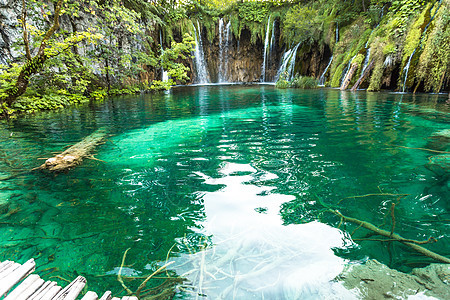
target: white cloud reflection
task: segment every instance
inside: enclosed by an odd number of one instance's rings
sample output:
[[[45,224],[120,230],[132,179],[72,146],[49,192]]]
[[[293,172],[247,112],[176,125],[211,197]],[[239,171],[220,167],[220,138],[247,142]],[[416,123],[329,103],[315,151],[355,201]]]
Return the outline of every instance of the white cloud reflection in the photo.
[[[339,283],[331,281],[344,269],[345,260],[336,256],[331,248],[345,248],[346,241],[343,232],[320,222],[283,226],[279,212],[281,204],[293,200],[293,196],[267,193],[275,187],[257,185],[250,183],[259,171],[246,164],[226,163],[220,171],[222,178],[211,178],[201,173],[195,173],[204,179],[207,184],[225,186],[217,192],[205,192],[203,197],[206,219],[202,225],[206,234],[211,236],[213,246],[194,254],[183,254],[175,259],[175,271],[189,280],[192,287],[188,289],[193,298],[201,298],[206,295],[208,299],[356,299],[355,295],[348,291]],[[277,175],[265,173],[262,180],[274,179]]]

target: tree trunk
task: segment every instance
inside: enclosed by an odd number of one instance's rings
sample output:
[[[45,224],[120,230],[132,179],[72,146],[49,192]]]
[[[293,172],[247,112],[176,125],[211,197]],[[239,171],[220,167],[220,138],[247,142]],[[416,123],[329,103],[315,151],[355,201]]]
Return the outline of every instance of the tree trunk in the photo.
[[[348,85],[349,85],[352,78],[354,74],[358,67],[358,64],[354,63],[352,63],[349,71],[344,79],[342,84],[340,88],[340,90],[344,90],[347,89]]]
[[[351,89],[351,91],[355,91],[359,86],[361,83],[365,81],[368,76],[369,76],[370,72],[374,66],[374,61],[372,60],[366,68],[364,72],[360,77],[355,84]]]
[[[63,0],[58,0],[55,6],[55,10],[53,24],[44,36],[39,47],[37,54],[32,59],[31,56],[29,46],[28,36],[26,28],[26,12],[25,1],[23,1],[22,15],[22,19],[24,34],[23,39],[24,37],[25,48],[27,57],[27,61],[24,66],[23,66],[14,86],[6,91],[7,96],[2,99],[0,97],[0,102],[6,102],[8,106],[11,106],[18,97],[25,93],[29,83],[31,76],[39,72],[43,66],[48,57],[45,53],[46,46],[48,41],[59,28],[59,18],[61,11]]]
[[[108,134],[106,128],[100,128],[76,144],[72,146],[60,154],[46,160],[45,163],[34,169],[46,169],[50,171],[56,172],[60,172],[69,170],[75,167],[80,164],[84,158],[93,158],[91,154],[97,146],[103,143],[106,138]]]
[[[16,98],[22,95],[26,90],[28,86],[29,82],[31,76],[35,74],[41,70],[47,58],[46,54],[42,54],[34,57],[23,66],[19,75],[17,79],[14,87],[6,91],[8,96],[3,100],[10,106],[14,102]]]

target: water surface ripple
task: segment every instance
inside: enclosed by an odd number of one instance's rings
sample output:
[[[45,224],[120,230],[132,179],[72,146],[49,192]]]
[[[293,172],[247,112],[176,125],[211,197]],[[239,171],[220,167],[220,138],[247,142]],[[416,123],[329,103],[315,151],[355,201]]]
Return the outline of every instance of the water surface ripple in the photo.
[[[377,93],[351,93],[334,90],[278,90],[271,86],[253,86],[215,86],[181,87],[167,93],[117,98],[99,104],[24,117],[0,124],[0,260],[9,259],[23,262],[32,257],[36,258],[39,272],[47,279],[56,276],[70,279],[79,274],[87,276],[90,290],[101,291],[111,288],[116,294],[122,289],[116,278],[124,251],[130,248],[123,274],[127,276],[142,276],[150,273],[165,262],[170,248],[171,271],[188,278],[197,292],[215,298],[295,299],[299,295],[347,295],[341,286],[330,283],[346,263],[374,258],[403,272],[432,262],[399,244],[371,241],[368,232],[343,223],[328,209],[339,209],[343,214],[367,221],[388,230],[392,228],[391,206],[395,204],[395,231],[406,238],[424,240],[433,235],[439,241],[426,247],[445,256],[450,256],[448,235],[449,205],[448,155],[417,149],[424,148],[449,152],[449,105],[444,96]],[[77,142],[100,127],[106,127],[112,136],[97,149],[96,157],[101,160],[86,160],[82,165],[66,174],[57,175],[28,171],[54,152]],[[126,282],[135,290],[141,280]],[[428,164],[437,157],[444,162],[440,165]],[[189,293],[179,293],[180,297],[189,297]]]

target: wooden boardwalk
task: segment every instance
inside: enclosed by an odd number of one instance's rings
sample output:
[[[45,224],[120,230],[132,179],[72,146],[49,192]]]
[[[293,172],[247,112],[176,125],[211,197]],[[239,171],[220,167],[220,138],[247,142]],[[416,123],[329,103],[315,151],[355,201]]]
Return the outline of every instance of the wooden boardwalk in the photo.
[[[78,298],[86,283],[86,278],[79,276],[64,288],[58,286],[56,282],[52,281],[45,281],[35,274],[31,274],[35,271],[35,263],[32,258],[22,265],[8,260],[0,263],[0,299],[4,296],[3,300],[74,300]],[[121,298],[112,297],[110,291],[105,292],[100,298],[95,292],[88,291],[80,300],[139,300],[134,296],[126,296]]]

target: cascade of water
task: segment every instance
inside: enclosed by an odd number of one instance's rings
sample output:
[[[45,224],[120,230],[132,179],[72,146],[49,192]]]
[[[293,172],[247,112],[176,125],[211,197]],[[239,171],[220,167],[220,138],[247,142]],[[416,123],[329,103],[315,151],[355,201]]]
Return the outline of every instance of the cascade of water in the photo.
[[[264,47],[263,62],[261,70],[261,81],[264,82],[265,82],[265,78],[266,66],[268,58],[268,55],[270,51],[269,47],[270,47],[269,43],[270,21],[270,14],[269,16],[266,30]]]
[[[227,82],[228,78],[227,70],[228,66],[229,51],[231,32],[231,22],[228,22],[224,29],[224,23],[222,17],[219,21],[219,59],[218,78],[218,82],[222,83]]]
[[[359,83],[363,76],[365,71],[368,66],[370,57],[371,48],[369,48],[366,50],[366,54],[365,58],[361,72],[360,76],[357,81]]]
[[[403,70],[404,74],[405,74],[404,77],[402,92],[405,92],[407,77],[408,79],[408,74],[412,58],[415,54],[417,47],[410,56],[406,65]]]
[[[229,55],[231,43],[231,37],[232,39],[231,30],[231,23],[230,20],[227,24],[226,28],[225,41],[226,48],[225,49],[224,69],[224,76],[227,81],[228,81],[228,65]]]
[[[352,57],[349,62],[346,68],[343,70],[342,75],[340,81],[340,86],[342,86],[344,80],[347,76],[347,75],[350,70],[351,64],[353,60],[356,56],[356,55]]]
[[[197,83],[208,83],[208,75],[206,63],[204,56],[202,41],[201,36],[201,31],[199,23],[197,19],[197,24],[198,30],[194,25],[194,36],[195,42],[194,57],[194,61],[196,69],[197,79]]]
[[[163,67],[161,67],[162,77],[162,81],[168,81],[169,78],[167,70],[166,72]],[[164,52],[162,37],[162,33],[160,30],[159,35],[161,50],[161,52]]]
[[[218,75],[218,82],[223,82],[224,78],[223,77],[223,68],[224,54],[223,35],[223,18],[220,18],[219,21],[219,59],[218,64],[219,62]]]
[[[325,84],[325,77],[326,73],[332,62],[333,58],[333,56],[331,56],[331,57],[328,64],[319,79],[319,84],[317,85],[322,86],[326,85]]]
[[[270,51],[269,56],[270,58],[270,53],[273,51],[275,39],[275,24],[276,20],[274,20],[272,26],[272,31],[270,43]]]
[[[287,72],[287,75],[286,80],[290,81],[293,79],[294,75],[294,71],[295,65],[296,55],[298,48],[301,44],[299,42],[294,48],[290,49],[284,53],[280,67],[277,73],[276,80],[277,82],[283,72]]]
[[[370,57],[371,48],[368,48],[366,52],[366,54],[365,58],[361,72],[361,76],[362,76],[364,72],[368,65]]]
[[[339,40],[339,34],[338,23],[336,23],[336,44]]]

